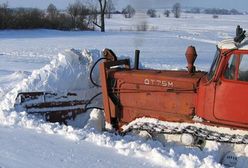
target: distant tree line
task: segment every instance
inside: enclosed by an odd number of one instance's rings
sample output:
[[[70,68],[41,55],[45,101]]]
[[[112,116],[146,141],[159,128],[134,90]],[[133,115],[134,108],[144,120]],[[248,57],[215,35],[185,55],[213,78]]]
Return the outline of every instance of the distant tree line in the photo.
[[[217,18],[219,14],[220,15],[241,15],[244,13],[237,11],[239,10],[233,9],[229,10],[225,9],[213,8],[203,9],[195,7],[195,8],[190,9],[185,11],[187,13],[193,13],[197,14],[202,13],[209,14],[213,14],[213,16]],[[163,13],[165,17],[170,17],[170,14],[174,14],[172,15],[176,18],[180,18],[182,9],[180,3],[175,3],[172,7],[172,9],[171,10],[167,9],[165,9]],[[154,9],[148,9],[146,13],[149,17],[154,18],[161,16],[159,15],[158,15],[156,10]]]
[[[122,11],[123,16],[126,18],[131,18],[135,15],[136,11],[135,10],[131,5],[127,5]]]
[[[96,18],[98,13],[96,9],[91,7],[87,7],[78,1],[73,4],[69,4],[66,11],[59,11],[54,4],[50,4],[46,10],[42,10],[35,8],[8,8],[8,5],[5,3],[0,5],[0,29],[27,29],[44,28],[51,29],[70,30],[74,29],[85,30],[91,30],[95,28],[92,23]]]
[[[54,4],[48,5],[47,9],[43,10],[36,8],[9,8],[7,3],[0,4],[0,29],[30,29],[43,28],[48,29],[71,30],[93,30],[97,27],[99,27],[101,31],[105,31],[105,18],[111,18],[113,14],[122,14],[126,18],[132,18],[135,14],[135,9],[131,5],[127,5],[121,12],[115,10],[115,7],[112,0],[91,0],[97,2],[95,3],[85,5],[82,1],[78,0],[73,3],[70,3],[65,11],[58,10]]]
[[[166,8],[163,14],[167,17],[169,17],[171,12],[173,14],[175,18],[179,18],[181,15],[181,7],[180,3],[176,3],[172,6],[172,10],[171,11],[167,9]],[[157,15],[157,11],[154,9],[148,9],[146,13],[149,17],[154,18],[155,18],[159,16],[160,18],[160,15]]]
[[[242,13],[235,9],[230,9],[232,10],[223,9],[213,8],[211,9],[206,9],[205,8],[204,13],[208,14],[212,14],[225,15],[241,15]]]
[[[230,10],[226,9],[214,8],[202,9],[202,10],[199,8],[192,8],[192,9],[185,11],[188,13],[203,13],[207,14],[220,15],[241,15],[244,13],[237,11],[239,10],[233,9]]]

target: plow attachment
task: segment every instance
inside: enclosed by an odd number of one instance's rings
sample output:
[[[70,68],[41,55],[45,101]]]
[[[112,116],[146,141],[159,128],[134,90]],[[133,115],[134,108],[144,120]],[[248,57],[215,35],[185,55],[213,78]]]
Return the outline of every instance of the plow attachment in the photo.
[[[47,121],[52,122],[58,122],[66,124],[66,120],[69,119],[75,119],[76,115],[86,112],[85,107],[91,102],[88,100],[84,100],[80,99],[80,96],[76,93],[70,93],[62,94],[47,92],[23,92],[18,94],[16,99],[15,108],[18,111],[25,111],[29,114],[39,114],[44,116]]]

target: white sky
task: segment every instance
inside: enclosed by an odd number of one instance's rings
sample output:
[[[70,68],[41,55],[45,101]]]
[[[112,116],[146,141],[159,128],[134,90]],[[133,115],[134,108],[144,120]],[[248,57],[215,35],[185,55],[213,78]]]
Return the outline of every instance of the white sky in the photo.
[[[156,8],[171,7],[175,2],[179,2],[181,3],[183,7],[200,7],[211,8],[209,7],[223,8],[230,9],[235,8],[239,10],[243,10],[248,11],[248,0],[113,0],[115,4],[118,9],[121,9],[128,4],[135,6],[135,8]],[[12,7],[33,7],[42,8],[44,9],[51,3],[55,4],[59,9],[65,9],[68,4],[73,2],[76,0],[0,0],[0,3],[8,2],[9,6]],[[97,1],[95,0],[81,0],[84,1]]]

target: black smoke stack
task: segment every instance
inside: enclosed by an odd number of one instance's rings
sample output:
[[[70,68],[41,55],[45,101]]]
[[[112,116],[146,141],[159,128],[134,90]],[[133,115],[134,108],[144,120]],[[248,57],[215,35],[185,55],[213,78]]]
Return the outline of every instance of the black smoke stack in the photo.
[[[137,70],[139,69],[139,62],[140,50],[135,50],[135,56],[134,65],[134,69]]]

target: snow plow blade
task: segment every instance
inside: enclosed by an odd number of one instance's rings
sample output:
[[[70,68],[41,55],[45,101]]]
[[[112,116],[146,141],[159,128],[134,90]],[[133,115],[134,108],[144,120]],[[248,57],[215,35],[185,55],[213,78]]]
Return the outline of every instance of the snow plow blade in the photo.
[[[66,124],[66,120],[69,119],[75,119],[76,115],[80,114],[85,112],[85,108],[86,106],[89,102],[89,100],[80,100],[80,98],[77,93],[71,93],[61,94],[49,92],[22,92],[17,95],[15,102],[15,109],[18,111],[25,111],[29,114],[40,114],[44,116],[47,121],[52,122],[58,122]]]

